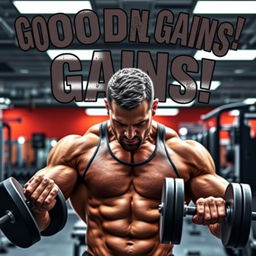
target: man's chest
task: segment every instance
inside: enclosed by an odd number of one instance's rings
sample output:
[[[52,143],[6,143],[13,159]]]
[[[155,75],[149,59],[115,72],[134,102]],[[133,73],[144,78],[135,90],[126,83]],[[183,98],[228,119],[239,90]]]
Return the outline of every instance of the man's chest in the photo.
[[[176,166],[181,169],[182,177],[186,177],[188,172],[188,167],[181,163],[182,159],[169,149],[168,152],[163,152],[163,150],[159,150],[160,147],[150,143],[143,144],[137,152],[133,153],[125,151],[120,145],[119,143],[112,143],[103,145],[102,143],[95,155],[95,148],[81,156],[79,163],[79,172],[86,183],[89,190],[97,197],[114,197],[125,193],[133,188],[138,193],[142,196],[154,199],[159,199],[161,196],[162,185],[165,177],[177,177],[177,172],[174,171],[174,166],[170,163],[170,159],[167,158],[167,153],[173,159]]]
[[[90,165],[84,176],[84,179],[88,188],[92,195],[99,198],[106,197],[114,197],[129,193],[131,190],[143,197],[155,200],[159,200],[161,196],[162,185],[165,177],[175,177],[175,173],[165,157],[157,154],[150,159],[151,155],[150,152],[140,152],[140,154],[136,154],[133,159],[129,154],[115,152],[115,156],[106,151],[104,152],[100,151],[93,160]],[[136,157],[137,161],[133,161]]]

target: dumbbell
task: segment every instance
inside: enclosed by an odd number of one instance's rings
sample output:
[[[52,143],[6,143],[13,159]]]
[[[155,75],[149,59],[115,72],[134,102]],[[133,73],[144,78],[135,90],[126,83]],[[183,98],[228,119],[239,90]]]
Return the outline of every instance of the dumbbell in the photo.
[[[222,242],[225,247],[244,248],[248,242],[251,225],[251,220],[256,220],[256,213],[252,211],[252,195],[250,186],[247,184],[230,183],[226,189],[224,199],[226,203],[226,217],[224,223],[221,224],[221,238]],[[162,189],[162,195],[161,204],[159,205],[160,217],[160,243],[166,243],[179,244],[181,240],[183,221],[183,217],[189,215],[196,215],[196,207],[184,205],[185,198],[184,183],[183,179],[165,178]]]
[[[27,200],[23,192],[23,188],[15,178],[11,177],[0,183],[0,196],[1,200],[0,209],[0,228],[7,238],[14,244],[22,248],[26,248],[32,245],[41,239],[41,235],[47,236],[55,234],[63,228],[67,220],[67,208],[65,198],[60,189],[56,198],[56,203],[53,209],[49,213],[51,217],[51,222],[46,230],[40,233],[39,229],[35,220],[33,216],[32,208],[32,204]]]

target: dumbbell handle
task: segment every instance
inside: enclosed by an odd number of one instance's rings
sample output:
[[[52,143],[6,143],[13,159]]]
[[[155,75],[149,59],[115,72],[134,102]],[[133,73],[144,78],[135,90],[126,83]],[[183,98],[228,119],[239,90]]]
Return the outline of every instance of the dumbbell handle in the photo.
[[[196,215],[197,211],[196,212],[196,207],[192,206],[189,206],[185,205],[184,208],[184,216],[189,215]],[[252,212],[251,218],[253,219],[251,220],[256,220],[256,212]],[[229,216],[230,212],[230,208],[228,205],[226,209],[227,213],[227,216]]]
[[[196,207],[192,206],[189,206],[185,205],[184,208],[184,216],[189,215],[194,216],[192,215],[196,215],[197,212]]]
[[[0,218],[0,229],[5,225],[9,223],[13,223],[15,222],[15,218],[12,212],[11,211],[7,211],[5,215]]]

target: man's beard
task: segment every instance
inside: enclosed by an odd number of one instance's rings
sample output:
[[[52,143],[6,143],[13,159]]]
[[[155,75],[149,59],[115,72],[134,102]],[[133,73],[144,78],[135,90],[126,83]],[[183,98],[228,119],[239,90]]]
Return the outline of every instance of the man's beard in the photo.
[[[133,140],[135,140],[138,141],[134,144],[131,144],[125,143],[125,140],[129,140],[128,141],[130,140],[128,139],[124,136],[120,136],[118,140],[119,144],[121,145],[123,149],[129,152],[133,152],[137,151],[140,146],[141,146],[142,142],[142,138],[138,136],[136,136],[132,139],[129,141]]]
[[[138,142],[134,144],[129,144],[125,143],[125,140],[129,140],[124,136],[120,136],[118,139],[119,144],[121,145],[123,149],[129,152],[133,152],[137,151],[142,144],[143,144],[147,137],[150,131],[150,126],[145,132],[144,138],[143,138],[139,136],[135,136],[132,140],[138,140]]]

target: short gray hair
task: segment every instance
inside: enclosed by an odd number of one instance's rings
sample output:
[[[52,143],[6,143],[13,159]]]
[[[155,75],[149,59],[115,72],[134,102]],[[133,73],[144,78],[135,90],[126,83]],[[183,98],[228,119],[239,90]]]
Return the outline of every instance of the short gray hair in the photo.
[[[122,108],[130,110],[136,108],[142,101],[147,100],[149,104],[149,107],[151,107],[154,97],[154,92],[153,83],[150,77],[146,73],[139,69],[135,68],[123,68],[115,73],[109,80],[106,93],[108,102],[111,106],[112,101],[115,101],[116,104]]]

